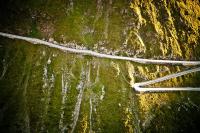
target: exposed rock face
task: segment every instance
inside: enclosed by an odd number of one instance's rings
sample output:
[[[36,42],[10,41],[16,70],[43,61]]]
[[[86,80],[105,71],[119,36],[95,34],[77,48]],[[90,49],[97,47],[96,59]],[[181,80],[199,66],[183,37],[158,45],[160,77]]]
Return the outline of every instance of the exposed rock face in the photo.
[[[189,60],[192,59],[199,59],[199,50],[200,46],[199,42],[200,38],[199,34],[200,20],[199,21],[200,13],[200,5],[198,0],[190,1],[192,0],[180,1],[182,0],[177,1],[171,0],[145,0],[141,1],[135,0],[131,4],[130,9],[131,7],[136,17],[134,17],[135,28],[134,29],[141,37],[143,41],[146,46],[147,51],[146,56],[151,57],[155,55],[161,55],[164,57],[168,56],[174,58],[185,58]]]
[[[79,2],[71,0],[65,2],[63,1],[42,1],[38,0],[34,1],[24,1],[20,0],[18,1],[8,1],[2,7],[0,16],[2,21],[0,24],[1,29],[5,31],[16,32],[20,34],[27,34],[35,37],[46,38],[46,40],[52,37],[59,42],[68,42],[75,41],[80,44],[82,44],[91,49],[95,49],[97,43],[100,47],[100,42],[104,42],[105,51],[120,51],[120,54],[123,55],[153,58],[183,59],[192,60],[196,60],[200,58],[199,34],[200,20],[200,5],[198,0],[180,0],[176,1],[172,0],[134,0],[129,3],[121,0],[117,1],[110,0],[105,2],[101,0],[93,1],[85,1]],[[16,17],[20,15],[20,19]]]

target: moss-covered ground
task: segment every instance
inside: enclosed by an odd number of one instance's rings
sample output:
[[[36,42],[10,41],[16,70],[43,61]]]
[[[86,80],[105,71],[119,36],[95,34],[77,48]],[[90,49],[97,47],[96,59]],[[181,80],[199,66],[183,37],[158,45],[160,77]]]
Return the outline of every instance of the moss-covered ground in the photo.
[[[57,50],[39,45],[35,45],[22,41],[6,39],[1,37],[0,40],[0,132],[34,132],[48,132],[52,133],[63,132],[126,132],[130,133],[137,132],[158,132],[162,133],[175,132],[199,132],[200,101],[199,92],[178,92],[156,93],[139,93],[134,91],[131,87],[134,83],[153,79],[188,69],[190,68],[187,66],[151,65],[152,64],[143,65],[136,63],[97,58],[67,53]],[[150,0],[135,0],[131,2],[124,0],[110,0],[106,1],[98,0],[96,1],[90,0],[11,0],[2,0],[0,3],[0,27],[1,31],[48,40],[54,40],[60,43],[74,42],[78,45],[83,45],[89,49],[107,53],[114,50],[118,55],[135,56],[159,59],[194,60],[200,60],[199,33],[199,2],[196,0],[176,1],[172,0],[168,1]],[[200,73],[197,72],[152,85],[155,87],[185,87],[189,86],[200,87]]]

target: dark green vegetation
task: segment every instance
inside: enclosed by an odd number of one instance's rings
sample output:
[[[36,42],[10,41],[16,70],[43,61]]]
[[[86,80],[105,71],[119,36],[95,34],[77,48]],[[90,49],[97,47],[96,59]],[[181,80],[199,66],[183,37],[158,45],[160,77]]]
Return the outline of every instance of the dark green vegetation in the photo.
[[[12,132],[53,132],[109,132],[153,132],[165,133],[172,132],[199,132],[200,104],[200,94],[196,92],[153,93],[139,94],[130,87],[133,83],[157,78],[169,74],[188,69],[186,66],[152,65],[144,65],[122,61],[95,58],[87,56],[65,53],[61,51],[39,45],[35,45],[21,41],[0,38],[0,132],[5,133]],[[133,0],[130,8],[130,2],[124,0],[35,0],[0,0],[0,27],[1,31],[49,40],[53,41],[52,38],[61,43],[72,42],[82,45],[90,49],[105,53],[116,52],[115,54],[132,56],[136,55],[141,57],[196,60],[200,59],[199,52],[199,3],[196,1],[165,1],[153,0],[139,1]],[[186,86],[200,87],[200,73],[198,72],[169,80],[153,85],[156,87],[172,87]]]

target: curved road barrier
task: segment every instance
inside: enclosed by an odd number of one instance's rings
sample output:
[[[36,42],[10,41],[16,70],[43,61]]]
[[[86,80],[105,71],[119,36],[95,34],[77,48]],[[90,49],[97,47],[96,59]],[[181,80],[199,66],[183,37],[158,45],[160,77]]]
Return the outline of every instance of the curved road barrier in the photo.
[[[145,88],[141,86],[144,86],[149,85],[163,81],[173,78],[180,77],[180,76],[195,72],[200,71],[200,67],[192,69],[177,73],[165,76],[164,77],[158,78],[154,80],[147,81],[133,84],[133,88],[134,87],[136,91],[145,92],[155,92],[170,91],[200,91],[200,88],[187,87],[173,88]]]
[[[90,50],[86,50],[70,48],[60,45],[49,42],[34,38],[20,36],[6,33],[0,32],[0,36],[7,37],[7,38],[23,40],[34,44],[41,44],[58,49],[68,52],[80,54],[84,55],[88,55],[97,57],[102,58],[115,59],[122,60],[131,61],[139,63],[148,64],[169,64],[186,65],[200,65],[200,61],[184,61],[166,60],[160,60],[148,59],[136,58],[120,56],[104,54],[95,52]]]

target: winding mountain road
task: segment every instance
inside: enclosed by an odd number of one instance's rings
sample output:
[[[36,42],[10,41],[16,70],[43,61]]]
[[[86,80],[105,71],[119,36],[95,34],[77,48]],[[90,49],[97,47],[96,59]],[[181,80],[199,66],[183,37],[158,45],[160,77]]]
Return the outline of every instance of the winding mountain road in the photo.
[[[136,58],[120,56],[104,54],[96,52],[89,50],[78,49],[70,48],[60,45],[49,42],[34,38],[20,36],[6,33],[0,32],[0,36],[6,37],[12,39],[17,39],[22,40],[35,44],[41,44],[64,51],[65,52],[77,53],[78,54],[93,56],[101,58],[115,59],[120,60],[124,60],[129,61],[146,64],[169,64],[184,65],[188,65],[192,66],[196,65],[200,65],[200,61],[184,61],[166,60],[160,60],[148,59]],[[190,87],[184,88],[145,88],[141,86],[144,86],[156,83],[166,80],[184,75],[190,73],[200,71],[200,67],[193,69],[177,73],[162,77],[157,79],[144,82],[136,83],[131,87],[134,87],[136,91],[144,92],[148,92],[167,91],[200,91],[200,88],[194,88]]]
[[[199,67],[197,68],[196,68],[188,70],[173,74],[169,75],[163,77],[148,81],[137,83],[133,84],[133,88],[134,87],[136,91],[143,92],[157,92],[161,91],[159,92],[166,91],[200,91],[200,88],[187,87],[173,88],[146,88],[141,86],[144,86],[149,85],[160,82],[173,78],[179,77],[183,75],[185,75],[191,73],[200,71],[200,67]]]
[[[20,36],[6,33],[0,32],[0,36],[7,37],[7,38],[23,40],[34,44],[41,44],[58,49],[62,50],[66,52],[77,53],[77,54],[88,55],[97,57],[102,58],[114,59],[121,60],[131,61],[139,63],[148,64],[169,64],[186,65],[200,65],[200,61],[184,61],[166,60],[162,60],[146,59],[130,57],[119,56],[113,55],[104,54],[96,52],[90,50],[76,49],[70,48],[60,45],[49,42],[34,38]]]

